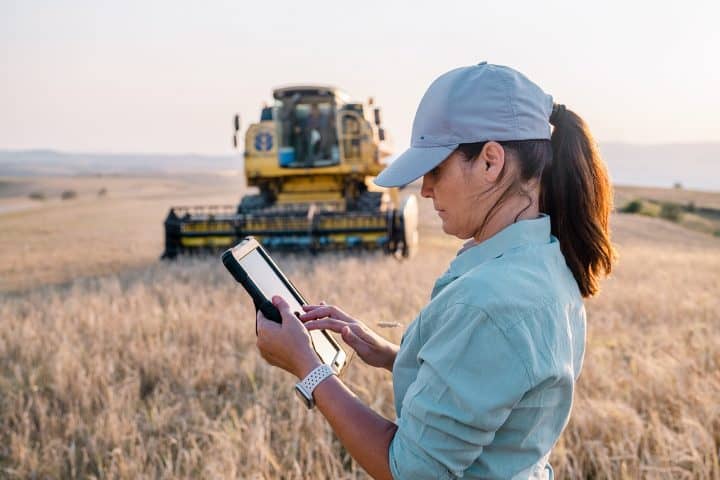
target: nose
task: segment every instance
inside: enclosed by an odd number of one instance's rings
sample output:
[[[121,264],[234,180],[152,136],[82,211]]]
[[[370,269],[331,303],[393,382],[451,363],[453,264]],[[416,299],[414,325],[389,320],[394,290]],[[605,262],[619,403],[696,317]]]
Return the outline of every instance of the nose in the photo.
[[[424,175],[422,179],[422,184],[420,193],[422,197],[427,198],[432,198],[433,191],[432,182],[428,175]]]

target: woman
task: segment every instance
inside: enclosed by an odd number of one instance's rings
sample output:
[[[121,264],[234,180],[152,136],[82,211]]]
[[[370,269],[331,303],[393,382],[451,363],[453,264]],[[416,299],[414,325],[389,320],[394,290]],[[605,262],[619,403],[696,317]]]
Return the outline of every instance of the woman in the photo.
[[[437,280],[430,301],[405,332],[400,347],[390,343],[335,306],[310,305],[298,321],[281,298],[272,299],[284,315],[282,326],[258,316],[258,348],[265,359],[305,380],[312,398],[350,454],[375,478],[552,478],[548,456],[569,418],[575,382],[582,366],[585,340],[585,312],[582,299],[597,293],[601,276],[610,273],[614,256],[608,225],[612,194],[606,171],[585,123],[520,73],[507,67],[485,64],[451,70],[434,81],[422,99],[413,124],[411,147],[376,178],[377,185],[402,186],[422,176],[422,196],[432,200],[445,233],[468,240],[443,276]],[[333,329],[367,364],[392,370],[398,422],[390,422],[360,402],[336,376],[325,373],[311,347],[306,329]]]

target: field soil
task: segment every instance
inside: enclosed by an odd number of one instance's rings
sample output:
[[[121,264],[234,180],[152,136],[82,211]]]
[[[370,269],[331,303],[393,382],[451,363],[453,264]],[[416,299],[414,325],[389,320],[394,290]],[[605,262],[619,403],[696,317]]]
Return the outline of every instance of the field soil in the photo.
[[[164,245],[164,219],[171,206],[206,205],[237,205],[244,189],[244,179],[240,176],[193,175],[172,177],[152,176],[9,177],[0,178],[0,291],[18,291],[40,285],[64,283],[77,278],[118,272],[132,268],[141,268],[155,263],[162,253]],[[73,198],[62,199],[63,192],[74,192]]]
[[[252,304],[214,256],[186,258],[170,263],[158,261],[163,248],[163,219],[171,205],[236,204],[244,189],[241,176],[191,176],[185,177],[75,177],[0,179],[0,478],[306,478],[310,470],[319,478],[368,478],[335,438],[321,414],[309,412],[294,398],[291,375],[267,366],[256,353]],[[620,257],[614,273],[603,285],[602,293],[588,302],[588,348],[570,422],[550,457],[558,479],[720,478],[720,239],[658,218],[613,214],[613,235]],[[420,254],[403,262],[379,253],[279,254],[276,260],[308,298],[336,303],[395,342],[427,301],[434,279],[444,271],[461,242],[443,235],[430,202],[421,199]],[[388,418],[394,419],[391,375],[368,367],[355,357],[343,377],[361,399]],[[719,202],[717,193],[693,202]],[[61,193],[72,190],[76,195],[63,201]],[[412,185],[404,193],[418,192]]]

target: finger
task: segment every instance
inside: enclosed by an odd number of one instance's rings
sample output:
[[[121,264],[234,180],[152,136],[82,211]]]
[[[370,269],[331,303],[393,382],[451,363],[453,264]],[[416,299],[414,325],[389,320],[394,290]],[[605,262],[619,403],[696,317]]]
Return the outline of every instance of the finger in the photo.
[[[337,309],[333,306],[323,305],[315,305],[313,309],[305,311],[307,312],[300,315],[301,320],[308,320],[321,318],[328,317],[338,317],[337,313]]]
[[[361,340],[366,343],[371,345],[375,345],[378,343],[372,332],[363,328],[359,327],[351,329],[352,333]]]
[[[293,312],[290,308],[289,304],[280,296],[273,296],[273,304],[280,312],[283,322],[283,326],[286,326],[294,331],[299,331],[306,332],[299,317],[299,313]]]
[[[295,314],[291,310],[289,305],[283,297],[277,295],[272,297],[272,301],[273,305],[278,309],[284,322],[289,321],[297,322],[298,320]]]
[[[290,309],[289,305],[282,296],[276,295],[272,297],[272,302],[275,307],[282,313],[284,309],[290,313]]]
[[[322,306],[311,306],[314,308],[308,309],[309,306],[302,306],[305,312],[301,314],[299,318],[303,321],[310,320],[327,317],[327,313],[323,313],[324,311]]]
[[[359,337],[353,331],[348,325],[342,329],[341,333],[341,337],[345,343],[359,353],[364,353],[367,349],[367,344]]]
[[[341,333],[342,329],[347,326],[347,323],[340,320],[329,318],[323,318],[325,319],[315,320],[309,321],[305,323],[305,327],[309,330],[316,330],[325,329],[330,330],[337,333]]]
[[[324,301],[325,300],[321,301],[317,304],[312,304],[302,305],[303,310],[306,312],[312,311],[319,308],[323,307],[328,306],[326,302]]]
[[[323,302],[318,303],[320,304],[310,304],[302,305],[303,310],[307,312],[326,306],[327,305]]]
[[[346,327],[343,327],[340,333],[341,333],[341,337],[346,343],[351,344],[352,344],[355,339],[355,336],[352,331],[348,326],[344,326]]]

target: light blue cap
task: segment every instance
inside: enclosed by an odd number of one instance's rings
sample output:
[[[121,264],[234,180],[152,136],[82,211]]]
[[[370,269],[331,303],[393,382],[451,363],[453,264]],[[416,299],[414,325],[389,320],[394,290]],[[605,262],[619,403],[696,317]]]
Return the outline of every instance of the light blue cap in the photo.
[[[532,140],[550,139],[551,132],[549,118],[552,111],[553,98],[522,74],[511,68],[483,62],[477,65],[454,69],[437,78],[430,86],[420,102],[413,124],[410,148],[397,158],[376,177],[375,182],[378,186],[391,187],[405,185],[424,175],[438,165],[461,144],[488,141]]]

